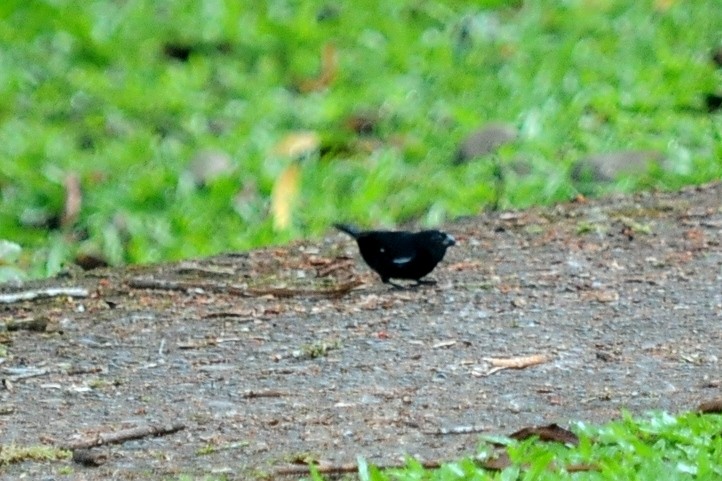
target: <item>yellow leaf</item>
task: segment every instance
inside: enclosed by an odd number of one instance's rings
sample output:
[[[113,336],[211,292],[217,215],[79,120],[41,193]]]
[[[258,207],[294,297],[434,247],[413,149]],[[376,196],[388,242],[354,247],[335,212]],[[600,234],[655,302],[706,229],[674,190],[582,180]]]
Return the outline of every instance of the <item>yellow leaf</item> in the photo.
[[[293,162],[282,172],[276,180],[273,187],[271,199],[271,209],[273,217],[274,228],[277,230],[284,230],[288,228],[291,222],[292,208],[298,195],[300,179],[300,167],[298,162]]]
[[[310,131],[299,131],[290,133],[285,136],[275,145],[274,152],[278,155],[290,157],[296,159],[303,157],[318,150],[320,146],[320,139],[317,133]]]

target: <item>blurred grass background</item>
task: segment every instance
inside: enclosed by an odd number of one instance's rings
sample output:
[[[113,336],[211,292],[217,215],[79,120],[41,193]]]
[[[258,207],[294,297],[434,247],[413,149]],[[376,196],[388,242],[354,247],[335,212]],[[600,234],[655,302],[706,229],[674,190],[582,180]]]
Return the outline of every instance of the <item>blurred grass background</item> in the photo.
[[[578,195],[644,188],[671,189],[722,177],[722,120],[718,103],[722,90],[722,71],[713,59],[722,47],[722,10],[718,0],[650,0],[450,1],[424,0],[339,2],[272,0],[251,3],[226,0],[163,1],[145,0],[4,0],[0,5],[0,280],[53,275],[68,263],[115,265],[170,260],[248,248],[324,233],[332,221],[345,220],[376,227],[410,223],[432,225],[494,206],[505,208],[568,200]],[[278,218],[288,213],[288,226],[277,228]]]

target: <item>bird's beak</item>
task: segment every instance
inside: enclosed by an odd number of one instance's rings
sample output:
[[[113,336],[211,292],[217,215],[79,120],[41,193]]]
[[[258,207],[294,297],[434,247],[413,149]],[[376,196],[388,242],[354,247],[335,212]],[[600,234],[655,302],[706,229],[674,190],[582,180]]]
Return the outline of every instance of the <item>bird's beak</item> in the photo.
[[[456,244],[455,238],[452,236],[448,234],[446,234],[446,237],[443,243],[443,245],[447,247],[452,246]]]

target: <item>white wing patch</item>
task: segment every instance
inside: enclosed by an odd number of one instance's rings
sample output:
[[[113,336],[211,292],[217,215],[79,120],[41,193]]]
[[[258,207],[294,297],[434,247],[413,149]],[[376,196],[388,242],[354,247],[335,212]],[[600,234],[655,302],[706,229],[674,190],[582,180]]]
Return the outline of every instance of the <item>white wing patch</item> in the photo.
[[[393,259],[393,261],[392,262],[397,265],[401,265],[405,264],[409,262],[413,259],[413,256],[409,256],[407,257],[400,257]]]

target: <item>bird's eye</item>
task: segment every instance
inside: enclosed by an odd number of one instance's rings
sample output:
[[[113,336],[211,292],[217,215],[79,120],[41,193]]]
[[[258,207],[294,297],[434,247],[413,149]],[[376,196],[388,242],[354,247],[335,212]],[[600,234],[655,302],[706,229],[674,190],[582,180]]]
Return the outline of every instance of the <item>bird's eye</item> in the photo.
[[[384,253],[385,251],[385,250],[383,247],[379,249],[380,254],[381,253]]]

